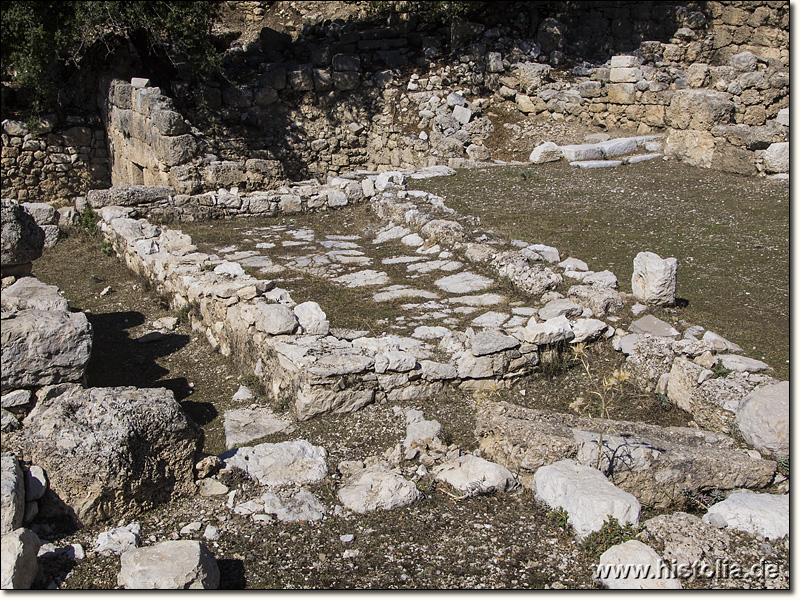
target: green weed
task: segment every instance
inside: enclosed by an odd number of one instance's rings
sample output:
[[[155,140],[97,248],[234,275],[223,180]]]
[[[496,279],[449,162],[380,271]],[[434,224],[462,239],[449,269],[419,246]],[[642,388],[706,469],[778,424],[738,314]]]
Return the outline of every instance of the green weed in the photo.
[[[601,555],[612,546],[623,543],[636,538],[639,528],[627,522],[623,527],[615,517],[608,515],[608,519],[604,523],[601,529],[591,533],[585,538],[581,544],[583,550],[592,560],[598,560]]]

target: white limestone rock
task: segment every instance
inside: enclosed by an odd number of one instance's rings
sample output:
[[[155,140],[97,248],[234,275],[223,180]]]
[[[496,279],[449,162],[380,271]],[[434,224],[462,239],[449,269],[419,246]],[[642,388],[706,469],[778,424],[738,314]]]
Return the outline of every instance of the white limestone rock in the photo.
[[[758,387],[747,395],[740,405],[736,415],[736,423],[743,437],[748,443],[761,452],[779,458],[789,458],[790,412],[789,408],[790,386],[788,380],[774,384]]]
[[[316,496],[306,488],[302,488],[295,493],[279,494],[269,492],[260,497],[263,504],[263,514],[274,515],[280,522],[317,521],[323,518],[327,511]]]
[[[413,370],[416,366],[417,362],[415,357],[411,354],[407,352],[398,350],[392,350],[376,354],[374,361],[376,373],[382,374],[389,371],[400,372],[407,372]]]
[[[362,514],[380,509],[386,510],[411,504],[420,498],[421,494],[414,484],[384,465],[377,464],[356,472],[348,478],[338,492],[338,497],[344,507],[354,512]]]
[[[561,315],[550,319],[541,323],[537,323],[534,318],[531,318],[526,327],[522,330],[523,338],[527,342],[539,345],[548,345],[555,344],[562,341],[569,341],[576,337],[566,316]]]
[[[723,365],[727,369],[737,372],[744,372],[757,373],[773,369],[767,363],[754,359],[748,357],[729,354],[721,354],[716,357]]]
[[[323,447],[314,446],[305,440],[298,440],[272,444],[266,443],[250,447],[242,447],[219,455],[227,467],[235,467],[244,471],[263,485],[278,486],[282,485],[314,483],[324,478],[327,472],[327,466],[325,460],[327,454]]]
[[[133,549],[121,555],[121,568],[117,578],[117,585],[127,589],[218,589],[220,578],[219,568],[213,555],[203,543],[196,541],[167,541],[149,547]]]
[[[436,286],[446,292],[453,294],[468,294],[484,290],[490,287],[494,284],[493,280],[489,278],[467,271],[459,273],[442,278],[434,282]]]
[[[507,492],[516,488],[518,484],[512,473],[504,467],[496,463],[468,454],[449,461],[441,465],[434,470],[436,480],[445,482],[461,492],[469,494],[498,493]]]
[[[568,522],[574,529],[578,538],[582,538],[592,532],[600,529],[609,516],[615,517],[620,524],[630,523],[634,526],[638,525],[641,508],[640,504],[634,496],[617,488],[598,470],[582,465],[571,459],[567,459],[539,468],[534,475],[533,484],[536,500],[555,508],[566,510],[569,515]]]
[[[674,304],[677,286],[677,268],[678,264],[676,258],[661,259],[657,254],[650,252],[641,252],[634,258],[634,268],[632,278],[632,287],[633,293],[637,300],[645,304],[665,306]]]
[[[778,142],[770,145],[765,152],[763,159],[764,168],[767,173],[788,173],[790,165],[789,154],[789,142]]]
[[[436,362],[428,360],[420,361],[422,377],[430,381],[449,380],[456,379],[458,376],[458,371],[454,365],[450,364]]]
[[[641,590],[683,589],[679,579],[670,576],[658,568],[663,562],[659,556],[652,548],[637,540],[630,540],[624,543],[613,546],[601,555],[598,565],[595,569],[596,579],[609,589]],[[625,574],[624,570],[631,565],[643,565],[645,569],[649,568],[647,577]],[[616,565],[621,569],[615,570]]]
[[[105,556],[120,555],[130,549],[139,547],[141,544],[141,527],[139,523],[131,523],[128,525],[101,532],[96,539],[95,544],[94,551]]]
[[[404,447],[408,449],[415,447],[425,447],[435,441],[439,441],[439,437],[442,431],[441,424],[435,420],[426,420],[422,412],[414,409],[409,409],[405,411],[406,419],[406,437],[403,443]]]
[[[41,543],[37,535],[29,529],[19,528],[8,533],[4,533],[0,541],[0,587],[5,590],[22,589],[30,589],[38,572],[39,567],[37,557]]]
[[[592,341],[598,338],[608,329],[608,325],[601,320],[588,318],[581,318],[572,323],[572,330],[575,336],[570,343],[574,344],[583,342]]]
[[[557,161],[561,159],[563,155],[560,147],[553,142],[546,142],[534,148],[529,157],[529,161],[535,164]]]
[[[726,527],[746,532],[752,535],[777,540],[789,535],[789,524],[790,506],[789,495],[780,495],[755,493],[750,490],[736,490],[730,494],[726,500],[713,505],[703,517],[704,522],[718,526],[724,522]]]
[[[21,527],[25,508],[25,489],[23,472],[15,456],[11,454],[3,454],[0,460],[1,469],[0,474],[0,517],[1,519],[0,532],[3,536]]]
[[[328,335],[330,327],[326,314],[317,302],[310,301],[296,305],[293,310],[298,322],[304,333],[311,335]]]

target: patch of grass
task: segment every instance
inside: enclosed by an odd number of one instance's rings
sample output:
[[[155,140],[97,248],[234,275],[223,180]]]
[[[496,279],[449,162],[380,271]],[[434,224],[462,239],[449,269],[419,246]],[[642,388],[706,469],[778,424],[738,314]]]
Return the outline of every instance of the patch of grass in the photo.
[[[601,529],[591,533],[583,539],[581,546],[582,550],[593,560],[598,560],[605,551],[614,546],[636,538],[640,529],[627,522],[623,527],[615,517],[608,515],[608,519],[604,523]]]
[[[777,460],[778,472],[782,475],[788,479],[789,477],[789,458],[779,458]]]
[[[703,512],[707,512],[711,506],[726,499],[723,490],[715,488],[705,491],[698,491],[683,487],[680,492],[684,511],[692,513]]]

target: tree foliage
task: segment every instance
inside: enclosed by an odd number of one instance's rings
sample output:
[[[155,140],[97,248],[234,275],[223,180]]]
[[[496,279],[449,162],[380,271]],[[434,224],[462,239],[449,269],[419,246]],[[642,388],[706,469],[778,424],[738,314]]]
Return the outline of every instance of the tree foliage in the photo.
[[[371,0],[365,3],[357,0],[346,0],[350,3],[357,4],[366,4],[373,13],[383,15],[395,12],[402,12],[413,13],[431,22],[448,23],[454,19],[461,18],[471,11],[481,7],[486,3],[479,0],[456,0],[452,1],[444,0],[440,1],[432,0]]]
[[[59,68],[76,65],[89,51],[97,51],[98,44],[110,47],[111,39],[127,38],[140,46],[138,50],[167,57],[176,66],[195,76],[218,69],[220,62],[212,41],[211,30],[218,11],[219,1],[4,1],[0,3],[2,11],[2,24],[0,30],[3,36],[2,71],[4,79],[12,79],[31,90],[38,106],[52,104],[59,84]]]

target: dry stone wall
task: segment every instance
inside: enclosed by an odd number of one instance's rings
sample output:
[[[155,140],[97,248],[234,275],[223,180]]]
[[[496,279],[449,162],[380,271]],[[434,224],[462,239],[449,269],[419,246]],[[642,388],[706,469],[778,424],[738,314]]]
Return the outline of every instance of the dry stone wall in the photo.
[[[2,126],[2,181],[3,197],[24,201],[49,201],[70,198],[83,194],[89,189],[108,186],[110,182],[107,164],[108,157],[103,129],[95,124],[89,124],[80,119],[68,119],[76,122],[58,127],[56,116],[49,116],[38,120],[32,129],[26,122],[10,119],[4,120]]]

